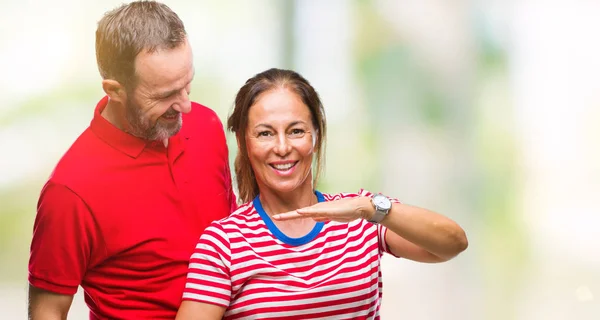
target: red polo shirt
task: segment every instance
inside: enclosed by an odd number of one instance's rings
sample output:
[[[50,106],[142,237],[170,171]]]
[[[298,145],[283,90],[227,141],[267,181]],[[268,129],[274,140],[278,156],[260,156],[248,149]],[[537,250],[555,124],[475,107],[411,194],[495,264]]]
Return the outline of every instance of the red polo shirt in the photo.
[[[107,96],[98,103],[91,124],[74,143],[59,162],[41,193],[34,228],[29,265],[29,282],[35,287],[62,294],[74,295],[79,285],[83,287],[91,319],[173,319],[180,304],[190,257],[201,233],[210,222],[227,216],[235,207],[235,196],[232,191],[227,148],[222,123],[213,111],[199,104],[192,103],[192,112],[183,116],[183,126],[179,133],[170,138],[167,149],[161,142],[148,142],[123,132],[115,127],[100,115],[109,100]]]

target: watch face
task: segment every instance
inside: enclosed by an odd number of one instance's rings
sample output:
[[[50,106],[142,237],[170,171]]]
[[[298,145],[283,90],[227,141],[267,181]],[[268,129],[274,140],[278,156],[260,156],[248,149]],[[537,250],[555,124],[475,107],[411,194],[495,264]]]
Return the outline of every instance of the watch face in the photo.
[[[376,206],[385,210],[391,208],[391,202],[386,196],[379,194],[378,194],[373,197],[373,202]]]

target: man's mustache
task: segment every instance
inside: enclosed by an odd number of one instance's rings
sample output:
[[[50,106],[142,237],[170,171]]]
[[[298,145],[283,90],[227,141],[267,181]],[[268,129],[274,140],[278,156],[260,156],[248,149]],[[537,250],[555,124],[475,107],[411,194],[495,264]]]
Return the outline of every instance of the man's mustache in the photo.
[[[162,116],[168,117],[172,117],[178,115],[179,113],[179,112],[173,109],[171,109],[167,110],[165,113],[164,112]]]

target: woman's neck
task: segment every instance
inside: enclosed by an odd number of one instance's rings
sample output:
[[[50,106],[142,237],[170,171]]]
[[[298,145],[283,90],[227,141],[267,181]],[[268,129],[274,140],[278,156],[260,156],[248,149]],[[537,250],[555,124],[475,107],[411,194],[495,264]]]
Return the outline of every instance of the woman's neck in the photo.
[[[264,209],[269,216],[276,214],[292,211],[301,208],[310,206],[318,203],[318,199],[311,185],[310,188],[306,188],[303,190],[295,190],[292,192],[284,194],[268,191],[261,190],[259,198]]]
[[[259,196],[264,211],[270,216],[281,213],[293,211],[297,209],[313,205],[318,203],[318,199],[313,190],[312,185],[304,190],[295,190],[287,194],[283,194],[262,190]],[[312,218],[301,218],[284,221],[273,221],[276,227],[285,235],[292,238],[299,238],[308,234],[314,227],[316,223]]]

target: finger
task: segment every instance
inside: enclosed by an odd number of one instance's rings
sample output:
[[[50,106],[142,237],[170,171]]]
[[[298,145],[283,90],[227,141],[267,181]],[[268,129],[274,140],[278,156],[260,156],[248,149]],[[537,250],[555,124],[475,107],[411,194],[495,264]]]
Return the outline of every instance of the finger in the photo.
[[[314,216],[321,215],[325,215],[338,212],[340,211],[340,208],[330,207],[326,207],[324,206],[320,207],[314,206],[310,206],[312,207],[307,207],[298,209],[296,210],[297,212],[306,216],[309,215]]]
[[[279,220],[280,221],[297,219],[305,217],[303,215],[295,211],[290,211],[292,212],[288,212],[274,215],[271,217],[275,220]]]
[[[324,213],[323,209],[316,208],[312,207],[304,207],[306,208],[301,208],[296,210],[299,214],[308,215],[313,215],[320,214]]]

